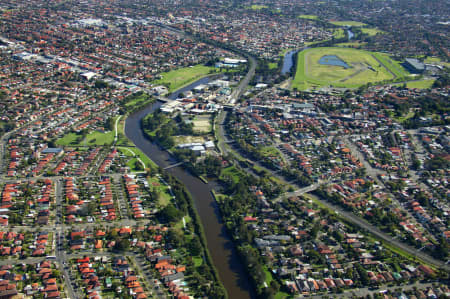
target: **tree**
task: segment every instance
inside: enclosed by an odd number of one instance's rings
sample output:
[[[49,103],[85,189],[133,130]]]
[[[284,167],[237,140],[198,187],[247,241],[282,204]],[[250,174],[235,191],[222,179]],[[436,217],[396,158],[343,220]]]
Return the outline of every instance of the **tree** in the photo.
[[[189,243],[188,245],[188,249],[191,255],[197,256],[201,254],[202,250],[202,246],[200,242],[197,237],[193,237]]]
[[[124,238],[122,239],[116,240],[116,242],[114,246],[114,249],[117,251],[123,252],[128,250],[130,247],[130,241],[128,239]]]
[[[174,204],[169,203],[166,207],[159,212],[159,217],[167,221],[168,222],[175,222],[179,220],[180,220],[183,215],[184,214],[173,205]]]

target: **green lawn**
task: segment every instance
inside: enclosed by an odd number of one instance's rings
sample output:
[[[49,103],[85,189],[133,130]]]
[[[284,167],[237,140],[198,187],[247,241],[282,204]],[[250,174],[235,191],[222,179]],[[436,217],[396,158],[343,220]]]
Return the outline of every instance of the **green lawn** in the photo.
[[[420,80],[422,81],[417,81],[407,82],[406,86],[409,88],[426,89],[431,88],[435,80]]]
[[[168,190],[168,187],[161,182],[158,177],[151,177],[147,179],[152,188],[158,192],[159,194],[158,200],[158,204],[162,207],[168,206],[166,205],[170,203],[171,197],[171,196]]]
[[[131,96],[129,100],[125,103],[125,107],[128,108],[134,108],[132,107],[143,103],[149,99],[150,97],[148,94],[144,93],[138,96]]]
[[[118,147],[119,151],[125,155],[125,156],[132,157],[138,157],[143,161],[146,166],[146,168],[152,168],[157,169],[158,166],[149,158],[141,151],[138,148],[134,147]]]
[[[336,46],[343,47],[354,47],[359,48],[367,44],[366,42],[362,42],[357,41],[353,42],[349,42],[336,44]]]
[[[413,117],[415,115],[414,111],[410,110],[406,115],[400,117],[396,117],[395,120],[400,123],[401,123],[408,119]]]
[[[253,5],[249,7],[246,8],[249,8],[253,10],[262,10],[260,9],[268,8],[268,6],[264,5]]]
[[[183,229],[184,227],[183,218],[181,218],[180,221],[179,221],[175,224],[175,228],[179,229]],[[190,222],[191,222],[191,217],[189,215],[185,215],[184,218],[186,224]]]
[[[78,135],[72,132],[65,135],[61,138],[56,141],[56,145],[67,146],[79,146],[102,145],[109,145],[113,143],[114,137],[114,130],[106,133],[102,133],[97,131],[93,131],[88,134],[85,138],[81,140],[82,135]]]
[[[344,38],[346,37],[346,34],[344,30],[345,29],[338,28],[340,29],[335,29],[333,32],[334,39],[335,38],[337,39]]]
[[[271,69],[276,69],[278,66],[279,65],[275,62],[271,62],[268,64],[270,70]]]
[[[90,145],[108,145],[112,144],[114,140],[115,133],[116,132],[112,131],[106,133],[102,133],[97,131],[92,131],[92,132],[88,134],[83,142],[83,144]]]
[[[431,64],[435,64],[443,66],[450,67],[450,63],[442,61],[439,57],[426,57],[424,60],[425,63]]]
[[[293,297],[291,295],[285,292],[280,291],[275,294],[275,299],[280,299],[289,298]]]
[[[230,166],[228,167],[223,169],[221,175],[221,176],[225,176],[224,175],[230,176],[234,183],[240,182],[239,181],[242,177],[242,176],[238,169],[237,170],[235,166]]]
[[[280,151],[276,148],[272,146],[267,146],[269,147],[264,147],[261,149],[261,153],[262,153],[264,157],[271,157],[275,156],[283,160],[283,157]]]
[[[203,259],[200,257],[196,257],[198,256],[194,257],[193,258],[194,266],[197,267],[201,266],[203,263]]]
[[[265,277],[265,281],[269,287],[273,279],[272,275],[266,266],[264,266],[263,269],[264,269]]]
[[[370,36],[373,36],[379,33],[384,34],[382,33],[386,33],[385,32],[376,28],[361,28],[362,33],[367,34]]]
[[[406,77],[410,75],[410,73],[401,66],[400,62],[394,60],[390,58],[388,54],[382,53],[373,53],[374,57],[375,57],[379,60],[395,74],[395,76],[400,77]]]
[[[198,79],[207,75],[216,70],[214,67],[209,67],[202,65],[197,65],[195,66],[183,68],[160,74],[162,78],[158,80],[152,82],[152,84],[157,85],[168,85],[170,93],[180,88],[193,82]]]
[[[328,47],[318,48],[307,49],[299,53],[296,74],[291,87],[302,90],[309,89],[313,87],[332,86],[346,88],[356,88],[369,82],[376,82],[394,79],[394,76],[382,65],[374,58],[377,57],[388,68],[393,68],[392,64],[383,56],[379,54],[366,51],[349,48]],[[339,66],[319,64],[318,60],[327,55],[334,55],[345,62],[350,67],[346,68]],[[401,70],[391,70],[394,74]]]
[[[114,142],[115,132],[114,130],[104,133],[94,130],[90,131],[83,139],[81,133],[80,135],[76,133],[72,132],[66,134],[62,137],[57,140],[55,144],[62,146],[85,146],[98,145],[96,146],[110,145]],[[124,124],[125,120],[122,116],[118,124],[117,128],[119,133],[118,136],[118,145],[129,145],[130,143],[123,133],[124,129]],[[113,123],[115,126],[115,122],[118,117],[114,117]]]
[[[81,137],[81,135],[77,135],[76,133],[68,133],[61,138],[56,141],[56,144],[59,145],[63,146],[78,145],[77,139]]]
[[[298,18],[304,19],[315,20],[319,19],[319,17],[315,15],[299,15]]]
[[[337,26],[349,26],[360,27],[366,25],[365,23],[354,21],[330,21],[329,23],[333,24]]]

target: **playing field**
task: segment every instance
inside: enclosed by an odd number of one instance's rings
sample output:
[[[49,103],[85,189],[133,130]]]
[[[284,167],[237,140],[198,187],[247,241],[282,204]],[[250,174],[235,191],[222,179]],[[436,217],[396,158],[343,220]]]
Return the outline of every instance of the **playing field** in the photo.
[[[212,127],[211,124],[211,117],[208,115],[202,115],[195,117],[195,118],[193,122],[194,126],[194,131],[201,133],[207,133],[211,132]]]
[[[165,84],[169,86],[169,92],[172,92],[180,88],[185,85],[189,84],[202,77],[207,75],[216,69],[213,67],[209,67],[202,65],[195,65],[197,66],[183,68],[164,73],[161,74],[161,79],[152,82],[152,84],[157,85]]]
[[[330,21],[330,23],[339,26],[352,26],[357,27],[364,26],[365,24],[365,23],[354,21]]]
[[[307,49],[299,53],[296,74],[291,87],[301,90],[310,89],[316,87],[329,87],[356,88],[369,82],[373,83],[385,80],[390,80],[398,77],[400,71],[394,68],[393,63],[388,62],[388,58],[378,53],[374,53],[366,51],[348,48],[344,48],[324,47]]]

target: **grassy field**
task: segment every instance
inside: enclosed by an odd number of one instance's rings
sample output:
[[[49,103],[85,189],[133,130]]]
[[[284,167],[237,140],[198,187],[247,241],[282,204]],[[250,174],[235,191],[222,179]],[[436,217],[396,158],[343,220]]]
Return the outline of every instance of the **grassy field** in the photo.
[[[445,62],[440,59],[441,58],[435,57],[427,57],[424,59],[424,63],[433,64],[435,64],[443,66],[450,67],[450,63],[449,62]]]
[[[388,68],[389,68],[392,73],[397,77],[406,77],[410,75],[410,73],[403,68],[404,67],[400,65],[400,62],[394,60],[389,57],[389,55],[382,53],[373,53],[374,57],[375,57]]]
[[[233,182],[238,183],[241,178],[241,174],[238,169],[237,170],[235,166],[230,166],[222,170],[222,175],[227,175],[231,177],[233,181]]]
[[[184,68],[179,69],[164,73],[161,74],[161,79],[152,82],[152,84],[157,85],[167,85],[169,88],[169,92],[172,92],[180,88],[193,82],[201,77],[208,75],[210,73],[215,71],[215,67],[209,67],[202,65],[196,65],[196,66]]]
[[[62,146],[88,146],[95,145],[99,146],[112,144],[114,140],[115,134],[114,130],[107,132],[103,133],[98,131],[92,130],[83,139],[83,135],[72,132],[66,134],[62,137],[56,141],[56,144]],[[118,122],[117,128],[118,132],[118,138],[117,145],[129,146],[132,143],[125,137],[124,132],[125,118],[121,117],[121,118]],[[113,122],[115,126],[115,122],[119,116],[114,118]]]
[[[253,10],[262,10],[260,9],[268,8],[268,6],[264,5],[253,5],[249,7],[246,8],[249,8]]]
[[[61,138],[56,141],[56,145],[67,146],[77,146],[104,145],[108,145],[113,143],[114,137],[114,130],[106,133],[102,133],[97,131],[93,131],[87,135],[84,139],[80,140],[82,136],[72,132],[65,135]]]
[[[388,67],[395,74],[397,71],[400,75],[401,70],[393,70],[394,66],[387,58],[378,53],[374,53],[366,51],[347,48],[323,47],[325,48],[314,48],[305,50],[299,53],[296,74],[291,87],[303,90],[318,87],[332,86],[346,88],[356,88],[369,82],[376,82],[394,79],[394,76],[385,68]],[[341,66],[327,65],[323,65],[319,64],[320,58],[327,55],[335,55],[349,66],[349,68],[345,68]],[[386,63],[385,67],[376,60]]]
[[[334,38],[338,39],[343,38],[347,37],[346,36],[346,34],[344,30],[345,29],[338,28],[340,29],[337,29],[333,30],[333,34]]]
[[[349,26],[360,27],[366,25],[365,23],[354,21],[330,21],[329,23],[333,24],[337,26]]]
[[[431,88],[435,80],[420,80],[422,81],[417,81],[407,82],[406,86],[409,88],[426,89]]]
[[[125,156],[132,157],[140,158],[144,163],[147,169],[148,168],[152,168],[157,169],[158,166],[149,158],[141,151],[138,148],[134,147],[118,147],[118,148]]]
[[[303,19],[315,20],[319,19],[319,17],[315,15],[301,15],[297,17]]]
[[[144,93],[140,95],[133,98],[127,102],[125,103],[125,107],[128,108],[133,108],[133,107],[141,104],[147,101],[150,97],[148,94]]]
[[[93,131],[87,135],[84,142],[88,145],[107,145],[112,144],[114,140],[115,133],[114,131],[110,131],[106,133],[102,133],[97,131]]]
[[[193,121],[193,125],[194,125],[193,129],[195,132],[204,133],[210,133],[212,129],[211,118],[209,115],[204,116],[202,115],[198,116],[196,116]]]
[[[271,69],[276,69],[278,66],[279,65],[275,62],[271,62],[268,64],[270,70]]]
[[[354,47],[359,48],[367,44],[366,42],[362,42],[357,41],[353,42],[349,42],[336,44],[336,46],[343,47]]]
[[[61,138],[56,141],[56,144],[61,146],[65,146],[78,145],[79,143],[77,141],[78,138],[82,136],[75,133],[69,133],[67,134],[66,134]]]
[[[373,36],[379,33],[384,34],[382,33],[386,33],[385,32],[376,28],[361,28],[362,33],[367,34],[370,36]]]

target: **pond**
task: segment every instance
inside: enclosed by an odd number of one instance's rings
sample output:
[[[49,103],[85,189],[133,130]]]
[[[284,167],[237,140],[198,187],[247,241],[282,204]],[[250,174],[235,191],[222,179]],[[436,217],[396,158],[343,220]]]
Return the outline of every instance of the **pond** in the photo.
[[[322,65],[326,65],[341,66],[347,69],[351,67],[347,64],[337,56],[335,55],[327,55],[322,57],[321,57],[318,62]]]

